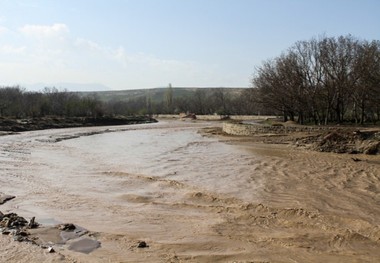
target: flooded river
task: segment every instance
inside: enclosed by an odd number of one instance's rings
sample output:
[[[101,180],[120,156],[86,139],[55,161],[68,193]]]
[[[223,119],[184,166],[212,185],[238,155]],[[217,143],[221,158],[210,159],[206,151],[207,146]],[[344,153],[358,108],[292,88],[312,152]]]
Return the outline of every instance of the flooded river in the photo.
[[[255,262],[378,262],[380,258],[380,172],[379,157],[361,157],[363,162],[353,162],[349,155],[324,154],[297,150],[289,146],[244,143],[226,138],[201,136],[198,129],[221,124],[202,122],[163,121],[153,124],[113,127],[99,127],[36,131],[0,137],[0,192],[15,195],[16,199],[0,206],[2,212],[15,212],[27,218],[36,217],[36,221],[48,226],[61,222],[74,223],[89,230],[93,238],[101,241],[101,247],[88,254],[71,251],[64,246],[58,247],[55,255],[46,254],[27,244],[8,244],[0,250],[0,260],[19,262]],[[148,248],[137,248],[136,244],[142,240],[148,244]]]

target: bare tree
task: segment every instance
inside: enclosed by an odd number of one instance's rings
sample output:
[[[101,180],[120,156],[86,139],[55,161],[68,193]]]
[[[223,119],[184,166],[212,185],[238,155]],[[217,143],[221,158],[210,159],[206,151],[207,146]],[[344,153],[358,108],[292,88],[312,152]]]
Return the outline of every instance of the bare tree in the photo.
[[[349,35],[344,37],[315,39],[298,42],[290,48],[287,52],[272,60],[266,61],[257,70],[252,80],[253,86],[259,89],[263,104],[283,113],[285,120],[297,117],[298,122],[313,121],[317,124],[327,124],[332,121],[339,123],[354,119],[363,123],[366,118],[373,120],[379,118],[379,60],[379,41],[367,42],[358,40]]]
[[[167,111],[167,113],[173,113],[173,89],[171,84],[169,83],[168,87],[165,94],[165,99]]]

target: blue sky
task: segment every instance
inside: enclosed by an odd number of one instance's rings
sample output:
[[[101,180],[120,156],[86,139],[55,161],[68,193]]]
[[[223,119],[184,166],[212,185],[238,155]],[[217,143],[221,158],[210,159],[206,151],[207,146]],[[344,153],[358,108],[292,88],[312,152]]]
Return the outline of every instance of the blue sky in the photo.
[[[33,0],[0,0],[0,85],[20,85],[31,89],[37,82],[46,85],[65,85],[61,83],[98,84],[114,90],[163,87],[170,83],[175,87],[179,86],[248,87],[255,68],[265,60],[279,55],[297,41],[310,39],[321,35],[336,36],[351,34],[356,37],[367,40],[380,39],[380,0],[374,0],[170,0]]]

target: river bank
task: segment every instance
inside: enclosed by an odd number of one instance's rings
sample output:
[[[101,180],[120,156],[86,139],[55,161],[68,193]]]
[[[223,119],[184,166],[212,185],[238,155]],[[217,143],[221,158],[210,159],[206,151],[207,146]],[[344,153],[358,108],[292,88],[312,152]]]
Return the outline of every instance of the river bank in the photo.
[[[9,134],[13,132],[18,132],[38,130],[53,129],[63,128],[84,127],[98,126],[123,125],[140,124],[145,123],[149,123],[158,122],[154,119],[146,116],[131,116],[129,117],[96,117],[98,118],[90,117],[44,117],[24,119],[0,118],[0,133],[1,131],[5,134]]]

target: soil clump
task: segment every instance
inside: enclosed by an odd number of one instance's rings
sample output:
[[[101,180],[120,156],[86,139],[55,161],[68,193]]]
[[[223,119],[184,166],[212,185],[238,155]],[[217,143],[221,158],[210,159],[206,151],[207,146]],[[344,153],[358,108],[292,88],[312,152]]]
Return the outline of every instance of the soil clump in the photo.
[[[362,153],[372,155],[378,154],[380,151],[380,131],[362,131],[358,130],[354,131],[341,129],[317,136],[316,141],[312,145],[312,149],[322,152],[347,153],[354,154]]]

